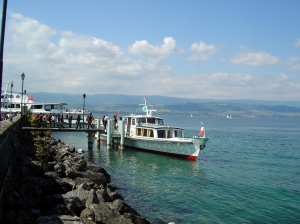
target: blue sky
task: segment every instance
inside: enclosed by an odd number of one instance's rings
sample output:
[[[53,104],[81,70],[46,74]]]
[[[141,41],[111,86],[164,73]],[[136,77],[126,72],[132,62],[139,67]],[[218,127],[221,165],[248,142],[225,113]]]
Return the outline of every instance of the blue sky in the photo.
[[[25,73],[24,89],[29,93],[41,92],[101,94],[160,95],[178,97],[213,99],[300,100],[300,1],[292,0],[283,1],[269,0],[241,1],[237,0],[221,1],[211,1],[191,0],[187,1],[171,0],[152,1],[130,0],[126,1],[76,0],[25,0],[8,0],[4,54],[4,70],[2,83],[4,87],[8,79],[14,80],[14,91],[21,91],[21,73]]]

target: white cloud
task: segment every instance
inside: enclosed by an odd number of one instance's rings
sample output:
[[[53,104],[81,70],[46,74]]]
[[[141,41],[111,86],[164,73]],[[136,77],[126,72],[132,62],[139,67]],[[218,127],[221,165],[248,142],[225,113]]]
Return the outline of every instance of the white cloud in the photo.
[[[198,80],[194,80],[194,83],[199,83],[198,86],[194,86],[192,89],[198,88],[202,90],[204,94],[219,99],[249,99],[250,95],[252,99],[265,99],[276,100],[280,99],[283,100],[296,99],[293,93],[299,92],[299,84],[295,86],[295,84],[287,75],[282,73],[270,76],[260,78],[253,76],[245,74],[214,73],[209,75],[201,75]]]
[[[164,39],[164,44],[160,46],[153,46],[149,44],[147,40],[136,41],[134,44],[129,46],[128,48],[128,52],[134,55],[137,55],[148,59],[149,60],[162,60],[168,57],[173,54],[181,53],[183,51],[178,47],[176,45],[176,41],[171,37],[167,37],[165,38]]]
[[[164,44],[157,46],[150,45],[147,40],[137,41],[128,47],[128,51],[132,54],[146,58],[146,60],[131,58],[123,52],[122,48],[115,44],[97,37],[86,35],[77,34],[71,31],[59,31],[45,25],[36,20],[25,17],[19,14],[11,13],[7,23],[7,30],[5,42],[4,61],[4,82],[9,78],[15,82],[14,89],[21,91],[21,82],[20,75],[24,72],[26,76],[24,86],[28,93],[43,91],[47,92],[80,93],[92,94],[107,93],[139,95],[161,95],[177,97],[227,99],[289,99],[287,100],[298,99],[299,88],[300,84],[292,81],[288,74],[280,73],[271,77],[259,77],[249,74],[214,73],[204,74],[176,74],[170,66],[164,64],[162,60],[173,54],[182,52],[172,37],[164,38]],[[199,59],[208,59],[218,50],[213,46],[200,42],[194,45],[191,49]],[[250,53],[245,53],[244,59],[248,58],[245,63],[258,65],[269,64],[271,60],[280,61],[269,54],[258,52],[249,57]],[[291,57],[288,62],[297,69],[299,62],[299,57]],[[185,69],[184,61],[181,66]]]
[[[298,56],[292,56],[294,57],[289,57],[286,61],[285,63],[289,68],[291,71],[298,73],[300,73],[300,57]]]
[[[190,60],[197,60],[201,59],[202,60],[206,60],[210,58],[216,53],[217,49],[214,45],[208,45],[201,41],[200,40],[199,44],[197,43],[193,43],[190,48],[192,55],[187,59]]]
[[[12,32],[12,36],[13,42],[17,47],[24,47],[28,50],[34,53],[35,57],[41,57],[41,56],[51,52],[55,47],[55,45],[49,41],[49,37],[56,35],[57,32],[49,27],[41,24],[36,20],[29,18],[24,17],[20,14],[14,13],[10,13],[11,18],[7,23],[8,32]]]
[[[133,88],[133,84],[132,80],[138,81],[152,74],[168,74],[171,68],[156,60],[145,61],[139,60],[134,60],[126,56],[120,47],[102,39],[85,35],[79,35],[70,31],[58,31],[40,23],[39,21],[14,13],[10,13],[7,28],[5,55],[4,78],[16,80],[16,87],[20,81],[19,73],[25,72],[25,89],[33,91],[63,92],[72,93],[85,92],[94,93],[103,93],[114,92],[118,89],[124,93],[132,91],[138,91],[138,88]],[[163,45],[158,47],[146,45],[152,49],[147,56],[146,48],[139,48],[139,42],[135,43],[132,48],[134,52],[141,55],[145,55],[150,59],[162,59],[167,57],[171,54],[181,52],[173,38],[165,38]],[[144,81],[138,84],[139,89],[147,85],[147,81]]]
[[[280,63],[280,60],[276,57],[264,52],[241,52],[241,53],[234,57],[230,59],[230,61],[236,64],[240,64],[254,66],[267,66]]]
[[[151,91],[147,88],[143,90],[143,94],[172,96],[176,97],[199,98],[208,99],[206,98],[219,99],[255,99],[259,100],[263,99],[276,100],[286,100],[297,99],[295,93],[299,92],[299,84],[294,83],[286,74],[280,74],[259,78],[255,76],[244,74],[216,73],[210,74],[196,74],[190,75],[176,74],[163,75],[159,74],[147,78],[148,86],[155,86],[155,90],[152,89]]]
[[[296,47],[299,47],[300,45],[300,38],[298,38],[295,44]]]

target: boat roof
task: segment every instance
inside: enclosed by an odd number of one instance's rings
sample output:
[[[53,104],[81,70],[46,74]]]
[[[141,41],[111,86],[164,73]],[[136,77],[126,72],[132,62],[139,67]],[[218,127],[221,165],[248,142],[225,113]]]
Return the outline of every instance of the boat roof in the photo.
[[[158,116],[154,116],[144,115],[140,115],[130,114],[132,115],[123,116],[121,117],[127,118],[131,117],[132,118],[149,118],[160,119],[164,119]]]
[[[183,128],[172,126],[165,125],[149,124],[143,124],[141,125],[137,125],[136,128],[144,128],[159,129],[167,129],[171,128],[174,129],[183,130]]]
[[[61,105],[69,105],[67,103],[57,102],[29,102],[25,104],[36,105],[54,105],[52,104]]]

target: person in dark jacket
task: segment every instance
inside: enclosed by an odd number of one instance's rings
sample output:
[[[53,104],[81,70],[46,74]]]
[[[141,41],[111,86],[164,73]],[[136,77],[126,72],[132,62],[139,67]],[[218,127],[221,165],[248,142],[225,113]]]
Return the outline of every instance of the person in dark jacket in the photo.
[[[81,123],[80,125],[81,118],[80,114],[78,114],[76,120],[76,129],[78,129],[78,125],[80,129],[81,127]]]

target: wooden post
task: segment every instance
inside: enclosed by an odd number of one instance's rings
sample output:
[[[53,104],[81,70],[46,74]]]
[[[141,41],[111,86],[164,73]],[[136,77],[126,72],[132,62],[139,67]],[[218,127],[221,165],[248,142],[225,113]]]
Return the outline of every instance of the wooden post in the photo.
[[[120,142],[119,149],[124,149],[124,144],[125,134],[124,125],[124,121],[122,120],[121,119],[118,123],[118,130],[120,134],[121,137]]]
[[[88,132],[88,149],[92,149],[94,139],[94,135],[93,132]]]
[[[97,137],[96,141],[97,143],[97,147],[98,145],[100,150],[100,134],[99,130],[96,134],[96,139]],[[97,129],[101,128],[100,127],[100,119],[95,119],[97,122]]]
[[[108,120],[107,123],[107,146],[111,146],[112,135],[111,124],[111,120]]]

